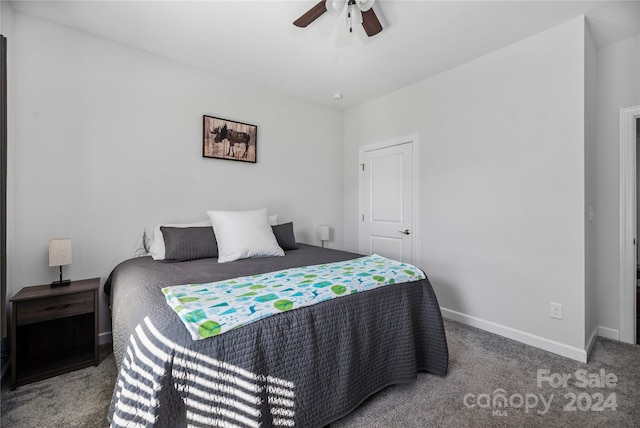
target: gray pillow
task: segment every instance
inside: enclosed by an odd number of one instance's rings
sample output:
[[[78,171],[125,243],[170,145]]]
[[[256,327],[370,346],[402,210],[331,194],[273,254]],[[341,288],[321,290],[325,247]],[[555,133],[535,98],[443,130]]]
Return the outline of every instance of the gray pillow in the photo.
[[[293,228],[293,222],[286,223],[272,226],[272,229],[277,241],[279,246],[285,251],[298,249],[295,238]]]
[[[170,227],[160,226],[164,240],[165,246],[165,261],[176,262],[207,258],[211,258],[218,257],[218,250],[217,241],[212,227]]]

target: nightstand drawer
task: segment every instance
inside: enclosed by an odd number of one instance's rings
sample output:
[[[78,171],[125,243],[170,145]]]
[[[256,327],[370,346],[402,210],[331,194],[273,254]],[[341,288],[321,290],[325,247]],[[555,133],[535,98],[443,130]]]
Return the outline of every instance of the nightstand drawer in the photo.
[[[18,302],[15,306],[17,326],[38,322],[88,313],[95,312],[94,301],[94,291],[86,291],[84,292],[55,296],[33,300]]]

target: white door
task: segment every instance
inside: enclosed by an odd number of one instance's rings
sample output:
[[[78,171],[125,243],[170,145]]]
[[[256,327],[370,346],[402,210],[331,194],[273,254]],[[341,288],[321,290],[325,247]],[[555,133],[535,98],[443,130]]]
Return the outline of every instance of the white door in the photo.
[[[367,150],[361,153],[361,199],[360,203],[361,211],[359,234],[361,252],[365,254],[377,254],[391,259],[414,264],[414,208],[413,142],[405,143]]]

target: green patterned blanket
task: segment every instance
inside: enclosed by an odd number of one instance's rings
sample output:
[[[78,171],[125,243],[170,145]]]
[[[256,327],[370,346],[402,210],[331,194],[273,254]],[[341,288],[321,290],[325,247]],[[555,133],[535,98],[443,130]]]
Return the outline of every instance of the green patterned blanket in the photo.
[[[319,303],[331,299],[355,293],[374,289],[381,286],[421,280],[425,278],[424,272],[414,266],[385,258],[377,255],[373,255],[341,262],[301,267],[205,284],[192,284],[171,286],[162,289],[167,302],[179,316],[194,340],[198,340],[217,335],[274,314]]]

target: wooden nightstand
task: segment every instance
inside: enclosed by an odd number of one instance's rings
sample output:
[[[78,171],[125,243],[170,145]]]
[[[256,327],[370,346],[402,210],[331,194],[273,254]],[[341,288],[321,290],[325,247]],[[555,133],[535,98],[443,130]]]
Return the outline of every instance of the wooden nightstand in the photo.
[[[11,385],[12,389],[22,385],[93,365],[98,366],[98,326],[99,316],[98,291],[100,284],[100,278],[71,281],[69,286],[53,288],[48,284],[23,288],[10,300],[12,305],[11,342],[12,361],[11,366]]]

